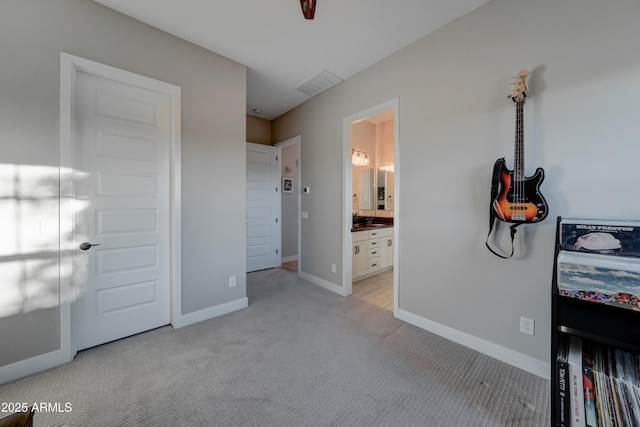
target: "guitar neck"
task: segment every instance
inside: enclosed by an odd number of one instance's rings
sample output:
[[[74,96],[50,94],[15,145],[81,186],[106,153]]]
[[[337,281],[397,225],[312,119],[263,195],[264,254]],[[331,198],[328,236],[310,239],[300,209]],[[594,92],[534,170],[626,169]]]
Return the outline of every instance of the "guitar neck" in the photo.
[[[516,119],[515,138],[514,169],[513,174],[515,180],[520,181],[524,180],[524,148],[523,113],[524,99],[516,101]]]

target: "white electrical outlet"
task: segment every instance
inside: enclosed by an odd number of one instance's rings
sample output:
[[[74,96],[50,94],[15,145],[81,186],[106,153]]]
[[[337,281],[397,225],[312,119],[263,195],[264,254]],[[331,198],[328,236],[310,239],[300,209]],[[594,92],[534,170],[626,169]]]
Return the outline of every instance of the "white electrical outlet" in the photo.
[[[304,219],[308,219],[308,211],[301,211],[301,218]]]
[[[337,269],[336,271],[336,264],[331,264],[331,271],[332,273],[336,273]]]
[[[229,279],[229,287],[231,288],[236,286],[236,276],[230,276]]]
[[[520,332],[533,336],[534,335],[535,327],[535,321],[532,319],[521,317],[520,320]]]

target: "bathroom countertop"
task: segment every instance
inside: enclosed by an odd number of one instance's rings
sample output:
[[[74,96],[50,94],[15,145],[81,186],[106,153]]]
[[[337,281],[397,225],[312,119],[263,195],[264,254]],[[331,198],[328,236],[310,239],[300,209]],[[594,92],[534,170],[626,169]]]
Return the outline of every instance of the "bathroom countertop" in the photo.
[[[352,227],[351,232],[364,231],[374,229],[386,228],[393,227],[393,224],[357,224],[353,226]]]

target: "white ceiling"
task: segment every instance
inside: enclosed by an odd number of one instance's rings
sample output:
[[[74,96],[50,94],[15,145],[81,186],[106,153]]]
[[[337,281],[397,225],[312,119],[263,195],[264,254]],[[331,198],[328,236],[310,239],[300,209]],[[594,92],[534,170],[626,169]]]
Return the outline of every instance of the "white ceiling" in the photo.
[[[394,52],[421,38],[487,2],[489,0],[317,0],[315,20],[305,20],[302,14],[299,0],[94,0],[99,3],[247,66],[247,114],[271,120],[311,98],[296,88],[325,69],[344,80]],[[263,111],[258,115],[252,112],[256,108]]]

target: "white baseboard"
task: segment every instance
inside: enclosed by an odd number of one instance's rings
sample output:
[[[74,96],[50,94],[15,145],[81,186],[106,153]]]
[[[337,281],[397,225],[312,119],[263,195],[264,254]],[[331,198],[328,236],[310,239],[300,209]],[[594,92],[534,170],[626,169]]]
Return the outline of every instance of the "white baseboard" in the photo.
[[[281,260],[282,264],[283,263],[291,262],[299,260],[297,255],[292,255],[294,256],[284,257]]]
[[[61,350],[51,352],[31,358],[16,362],[12,364],[0,367],[0,385],[49,369],[62,365],[69,362],[68,355],[67,353]]]
[[[330,291],[342,296],[346,296],[346,292],[345,288],[328,281],[312,275],[304,272],[300,272],[299,277],[319,286]]]
[[[183,315],[180,323],[180,327],[186,326],[206,320],[226,314],[248,307],[248,298],[244,297],[237,300],[232,301]]]
[[[53,352],[41,355],[28,359],[16,362],[12,364],[0,367],[0,385],[49,369],[62,365],[71,361],[66,352],[58,350]],[[236,311],[248,307],[248,299],[247,297],[191,313],[182,316],[179,323],[179,327],[183,327],[192,324]],[[174,322],[174,327],[178,327]]]
[[[482,339],[421,317],[402,309],[398,309],[396,317],[406,322],[464,346],[511,365],[546,379],[550,379],[550,365],[542,361]]]

